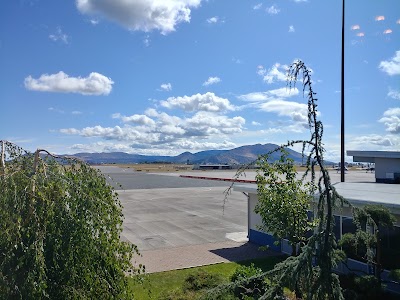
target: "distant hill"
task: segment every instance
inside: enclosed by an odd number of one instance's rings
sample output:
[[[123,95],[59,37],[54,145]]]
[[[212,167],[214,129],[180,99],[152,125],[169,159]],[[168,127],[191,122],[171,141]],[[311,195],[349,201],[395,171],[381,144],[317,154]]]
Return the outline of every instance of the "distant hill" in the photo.
[[[278,147],[278,145],[272,144],[257,144],[243,146],[229,150],[210,150],[198,152],[197,153],[185,152],[176,156],[150,156],[134,154],[130,154],[121,152],[101,153],[77,153],[72,155],[85,161],[92,164],[96,164],[117,163],[121,164],[130,163],[154,163],[158,162],[175,163],[206,164],[245,164],[253,162],[259,155],[264,154]],[[290,158],[291,158],[297,163],[302,163],[302,154],[291,149],[287,149]],[[279,153],[275,153],[272,158],[274,160],[279,158]]]

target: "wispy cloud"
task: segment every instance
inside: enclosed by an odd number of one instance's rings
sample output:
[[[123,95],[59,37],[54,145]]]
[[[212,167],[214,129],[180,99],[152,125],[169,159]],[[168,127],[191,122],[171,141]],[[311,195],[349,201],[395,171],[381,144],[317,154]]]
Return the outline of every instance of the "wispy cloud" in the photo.
[[[363,37],[366,35],[362,32],[360,32],[356,34],[358,37]]]
[[[49,35],[49,38],[54,41],[60,41],[66,44],[68,44],[68,35],[62,32],[62,29],[59,27],[58,26],[55,33]]]
[[[280,11],[281,10],[277,7],[273,5],[272,6],[267,8],[266,11],[268,14],[273,15],[278,14]]]
[[[217,16],[213,16],[215,17],[212,17],[208,19],[207,18],[207,23],[211,24],[216,23],[219,21],[219,17]]]
[[[207,86],[215,84],[221,82],[221,79],[218,77],[209,77],[203,84],[203,86]]]
[[[160,88],[162,89],[160,90],[166,91],[170,91],[172,90],[172,86],[171,83],[164,83],[162,84],[161,84]]]
[[[292,33],[295,32],[295,29],[293,25],[290,25],[289,28],[288,32]]]
[[[261,3],[259,3],[253,6],[254,11],[255,10],[257,10],[261,9],[263,4]]]
[[[395,99],[400,100],[400,90],[397,90],[389,89],[389,91],[387,95],[392,98]]]

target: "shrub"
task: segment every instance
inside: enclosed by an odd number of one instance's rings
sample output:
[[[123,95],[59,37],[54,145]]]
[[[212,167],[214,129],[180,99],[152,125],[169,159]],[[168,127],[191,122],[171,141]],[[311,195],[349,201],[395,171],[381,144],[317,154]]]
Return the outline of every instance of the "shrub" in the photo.
[[[254,279],[250,281],[246,281],[248,279],[255,276],[261,276],[263,273],[262,269],[255,267],[253,263],[249,266],[239,266],[230,278],[232,282],[240,282],[244,281],[244,282],[240,284],[235,288],[234,292],[235,296],[241,299],[249,299],[249,297],[254,297],[258,298],[259,296],[263,295],[266,289],[266,284],[265,280],[261,277]]]
[[[209,273],[209,272],[202,270],[188,275],[184,282],[183,289],[186,290],[196,291],[204,289],[209,289],[217,286],[222,283],[224,281],[222,276],[218,274]]]

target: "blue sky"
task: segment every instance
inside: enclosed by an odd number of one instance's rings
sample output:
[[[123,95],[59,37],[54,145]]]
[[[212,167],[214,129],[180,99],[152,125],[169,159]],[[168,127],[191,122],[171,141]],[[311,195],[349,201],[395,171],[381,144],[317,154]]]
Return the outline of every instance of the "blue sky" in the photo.
[[[285,70],[295,59],[301,59],[313,70],[312,77],[319,101],[320,117],[324,125],[324,141],[328,159],[338,161],[340,150],[340,91],[341,1],[293,0],[263,1],[233,0],[88,0],[66,1],[44,0],[5,0],[0,3],[0,92],[2,125],[0,131],[0,139],[7,139],[29,150],[44,148],[55,153],[100,152],[121,151],[130,153],[172,155],[187,151],[196,152],[209,149],[229,149],[246,144],[283,143],[289,140],[308,138],[310,133],[306,127],[306,102],[299,89],[286,89]],[[346,150],[400,150],[400,0],[365,1],[346,0],[345,48]]]

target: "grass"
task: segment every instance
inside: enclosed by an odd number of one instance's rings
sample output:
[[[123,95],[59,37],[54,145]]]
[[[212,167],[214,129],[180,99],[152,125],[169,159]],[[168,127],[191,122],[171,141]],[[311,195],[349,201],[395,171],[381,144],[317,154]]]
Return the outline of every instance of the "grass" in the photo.
[[[283,256],[281,257],[270,257],[258,259],[248,260],[240,262],[221,263],[212,265],[179,270],[148,274],[144,276],[144,280],[141,284],[132,280],[135,290],[135,298],[143,300],[152,299],[156,299],[163,293],[170,291],[176,290],[181,288],[187,276],[192,273],[201,270],[221,275],[228,282],[230,277],[239,265],[244,265],[249,266],[251,263],[265,271],[272,269],[276,263],[283,260]]]

